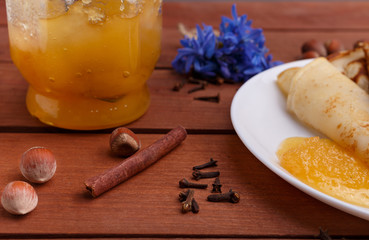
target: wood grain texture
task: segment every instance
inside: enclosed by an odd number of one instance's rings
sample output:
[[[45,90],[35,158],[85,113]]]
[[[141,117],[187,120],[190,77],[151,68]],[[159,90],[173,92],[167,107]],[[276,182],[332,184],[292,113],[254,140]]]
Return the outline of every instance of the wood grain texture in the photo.
[[[369,15],[367,11],[369,7],[369,2],[363,1],[341,1],[337,4],[327,1],[277,1],[272,3],[255,1],[247,2],[239,2],[235,1],[237,4],[238,14],[247,14],[249,18],[254,20],[254,26],[270,29],[292,29],[299,30],[316,28],[333,30],[338,29],[351,29],[349,30],[369,29]],[[203,22],[218,27],[221,15],[231,17],[231,6],[234,2],[233,1],[211,2],[203,2],[199,1],[193,2],[177,2],[164,2],[163,7],[164,27],[176,27],[178,20],[189,25],[201,24]],[[0,0],[0,25],[6,25],[5,0]]]
[[[27,84],[11,61],[6,23],[5,0],[0,0],[0,170],[0,192],[9,181],[24,180],[18,166],[22,153],[32,146],[45,146],[53,151],[59,163],[55,177],[46,184],[34,185],[39,195],[39,204],[35,211],[23,217],[13,216],[0,207],[0,238],[16,238],[39,239],[54,238],[67,239],[71,238],[82,239],[158,239],[169,238],[186,239],[190,238],[213,239],[241,238],[246,239],[317,239],[319,228],[326,229],[336,239],[369,239],[369,222],[342,212],[308,196],[290,185],[269,170],[248,151],[234,132],[229,114],[232,99],[241,84],[209,85],[206,90],[188,95],[187,91],[196,86],[188,84],[179,92],[172,92],[172,86],[185,78],[172,71],[170,66],[180,45],[181,36],[176,27],[180,22],[191,28],[200,23],[218,26],[221,16],[230,16],[231,2],[165,2],[163,9],[163,29],[162,54],[155,70],[148,82],[151,95],[151,106],[143,117],[127,126],[137,132],[145,147],[160,137],[162,133],[180,124],[190,131],[188,138],[171,153],[149,168],[96,199],[92,198],[84,188],[83,181],[115,165],[122,160],[111,155],[108,148],[109,130],[92,132],[65,131],[44,125],[28,114],[24,101],[26,96]],[[253,22],[253,27],[263,27],[266,39],[266,44],[275,59],[287,62],[299,59],[300,47],[304,41],[314,38],[324,41],[335,38],[340,39],[348,49],[358,40],[369,36],[369,2],[358,1],[322,2],[254,2],[237,2],[238,14],[246,13]],[[195,196],[200,206],[200,214],[182,214],[177,196],[181,190],[177,182],[184,177],[191,179],[192,166],[207,162],[211,156],[220,162],[215,169],[220,171],[224,192],[231,188],[241,194],[241,200],[238,204],[206,202],[210,190],[195,190]],[[213,95],[220,93],[220,103],[194,101],[194,96]],[[200,182],[211,184],[213,180],[209,179]]]
[[[156,70],[148,81],[151,94],[151,105],[147,113],[140,119],[128,125],[131,128],[158,129],[170,129],[180,124],[189,129],[208,130],[232,131],[232,127],[229,112],[231,101],[239,85],[223,85],[222,87],[211,85],[205,90],[190,94],[187,91],[197,86],[194,84],[188,84],[179,92],[171,91],[174,84],[182,80],[181,76],[169,70]],[[9,63],[0,63],[0,70],[1,77],[0,92],[0,128],[6,129],[7,128],[21,127],[48,128],[48,127],[29,115],[25,105],[25,100],[27,88],[27,84],[13,64]],[[204,102],[193,100],[195,96],[213,95],[220,94],[220,103]]]
[[[131,235],[140,236],[148,235],[157,236],[175,235],[180,236],[231,236],[235,237],[266,236],[316,236],[319,228],[328,229],[332,235],[345,236],[369,235],[368,222],[341,212],[310,197],[291,186],[272,173],[249,153],[237,137],[233,135],[190,135],[183,143],[154,165],[94,200],[83,187],[84,180],[101,172],[123,160],[110,155],[108,145],[108,134],[23,134],[1,133],[0,144],[2,175],[0,179],[0,189],[10,181],[23,180],[18,168],[20,155],[31,146],[44,146],[53,151],[58,163],[57,172],[52,180],[43,185],[34,185],[39,196],[39,204],[34,212],[22,217],[12,216],[0,208],[0,236],[14,233],[31,235],[44,234],[57,235],[61,234],[101,236],[106,234],[127,236]],[[205,200],[210,190],[195,190],[195,196],[200,206],[200,212],[196,214],[182,214],[177,196],[181,190],[178,186],[178,181],[184,177],[191,179],[192,166],[208,161],[210,156],[219,161],[218,166],[210,170],[219,170],[224,192],[231,188],[241,194],[241,200],[238,204],[224,203],[210,203]],[[139,135],[144,146],[150,144],[162,135]],[[213,179],[202,179],[202,183],[212,183]]]
[[[239,14],[247,14],[249,18],[253,20],[253,27],[263,27],[266,38],[266,44],[275,59],[287,62],[295,60],[300,57],[300,48],[303,42],[309,39],[314,38],[325,41],[335,38],[339,39],[344,43],[347,48],[351,48],[355,41],[369,38],[369,13],[365,10],[369,8],[369,2],[352,1],[348,2],[341,2],[336,5],[330,2],[288,2],[276,2],[272,4],[267,2],[241,2],[237,5]],[[156,67],[162,67],[169,68],[178,48],[181,47],[179,41],[182,37],[177,29],[178,23],[183,23],[189,28],[194,28],[196,24],[205,24],[214,26],[214,29],[218,27],[222,16],[231,16],[230,11],[232,2],[214,2],[216,3],[202,2],[196,3],[196,6],[185,2],[165,2],[163,8],[163,26],[162,55]],[[10,61],[7,32],[6,28],[5,0],[0,0],[0,25],[4,25],[0,28],[0,61]]]
[[[345,29],[356,30],[369,29],[369,15],[367,11],[369,7],[369,2],[361,1],[341,1],[337,4],[323,1],[281,1],[272,3],[255,1],[251,2],[236,2],[238,15],[247,14],[248,18],[253,20],[253,26],[268,29],[274,29],[279,30],[283,29],[304,30],[313,29],[330,30]],[[204,23],[215,26],[219,25],[221,16],[231,17],[231,7],[234,1],[212,2],[200,2],[193,4],[186,2],[178,2],[164,3],[163,12],[164,10],[164,27],[175,27],[178,21],[180,21],[187,25],[192,25]]]

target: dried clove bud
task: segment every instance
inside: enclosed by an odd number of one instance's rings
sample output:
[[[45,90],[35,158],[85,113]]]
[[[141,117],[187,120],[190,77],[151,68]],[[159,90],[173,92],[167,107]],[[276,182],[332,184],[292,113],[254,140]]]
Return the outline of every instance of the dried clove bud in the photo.
[[[213,172],[204,172],[197,170],[195,170],[192,174],[195,180],[197,180],[205,178],[214,178],[219,176],[220,174],[220,172],[219,171]]]
[[[211,192],[214,193],[219,193],[223,192],[221,190],[222,184],[220,182],[219,177],[216,177],[216,178],[213,184],[212,183],[213,188]]]
[[[188,190],[184,192],[180,192],[179,195],[179,201],[182,202],[186,200],[190,191],[191,190]]]
[[[204,90],[206,85],[204,84],[202,84],[198,87],[196,87],[189,90],[188,91],[189,94],[197,91]]]
[[[219,103],[220,101],[220,94],[215,95],[217,96],[207,96],[199,97],[195,97],[194,100],[204,101],[211,102]]]
[[[194,213],[198,213],[199,211],[199,206],[196,200],[195,199],[194,197],[192,200],[192,212]]]
[[[186,200],[182,202],[182,212],[185,213],[191,211],[192,211],[192,204],[194,196],[194,190],[189,190],[188,196],[187,196]]]
[[[322,230],[320,227],[320,232],[318,237],[320,238],[318,239],[325,240],[331,240],[333,239],[329,236],[327,231],[326,230]]]
[[[201,184],[190,182],[186,179],[184,178],[179,181],[179,187],[182,188],[194,188],[205,189],[209,186],[206,184]]]
[[[208,196],[207,199],[208,201],[213,202],[218,202],[227,201],[233,203],[238,203],[240,200],[240,196],[238,192],[234,192],[231,188],[230,191],[228,193],[220,194],[213,194]]]
[[[183,87],[185,83],[185,81],[183,81],[179,82],[175,83],[175,84],[172,89],[172,91],[177,91],[177,92],[181,90]]]
[[[214,158],[210,158],[210,161],[201,165],[195,166],[194,165],[193,170],[198,170],[210,167],[217,166],[217,161],[215,160],[212,159]]]
[[[196,84],[202,84],[207,85],[208,83],[208,82],[204,80],[198,79],[191,77],[189,77],[188,80],[189,83]]]

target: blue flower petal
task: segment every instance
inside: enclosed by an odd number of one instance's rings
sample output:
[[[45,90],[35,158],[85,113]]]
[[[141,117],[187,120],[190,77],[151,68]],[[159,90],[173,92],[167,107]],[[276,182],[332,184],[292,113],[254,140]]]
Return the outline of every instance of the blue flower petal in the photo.
[[[255,29],[251,27],[252,21],[247,19],[247,15],[238,16],[236,9],[236,5],[234,4],[231,11],[232,18],[222,17],[219,27],[221,34],[217,37],[214,33],[213,28],[204,24],[201,26],[196,24],[197,38],[190,38],[186,37],[180,41],[183,48],[178,50],[178,54],[172,63],[173,68],[180,73],[188,73],[192,69],[194,74],[205,78],[219,75],[236,82],[245,81],[256,74],[264,70],[282,63],[278,61],[273,62],[271,54],[267,55],[268,50],[265,46],[265,39],[262,29]]]

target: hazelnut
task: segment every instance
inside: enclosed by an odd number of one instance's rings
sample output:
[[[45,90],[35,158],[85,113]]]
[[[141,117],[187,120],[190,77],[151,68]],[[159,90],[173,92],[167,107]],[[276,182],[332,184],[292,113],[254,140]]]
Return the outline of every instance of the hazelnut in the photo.
[[[362,48],[363,47],[365,42],[368,42],[368,40],[364,39],[360,39],[362,40],[357,40],[353,45],[353,49],[360,48]]]
[[[1,198],[1,203],[5,210],[12,214],[21,215],[27,214],[36,208],[38,202],[38,198],[37,194],[35,190],[31,185],[26,182],[22,181],[13,181],[8,184],[3,191]]]
[[[42,147],[33,147],[24,152],[21,158],[20,168],[21,172],[26,179],[32,182],[37,183],[42,183],[46,182],[52,178],[55,173],[57,165],[56,164],[56,160],[54,156],[50,150],[46,148]]]
[[[342,51],[344,50],[344,46],[343,45],[339,40],[335,39],[328,41],[325,43],[325,46],[327,50],[328,54],[330,54]]]
[[[316,58],[320,56],[319,53],[318,53],[315,51],[306,51],[308,52],[304,52],[302,56],[303,59]]]
[[[134,133],[129,129],[124,127],[120,127],[120,128],[115,129],[112,133],[110,137],[110,146],[111,150],[115,155],[123,157],[127,157],[133,154],[140,149],[141,145],[141,143],[136,134]]]
[[[304,43],[301,49],[302,53],[304,54],[304,53],[309,51],[313,51],[317,52],[320,56],[327,56],[327,51],[323,43],[323,42],[316,40],[315,38]]]

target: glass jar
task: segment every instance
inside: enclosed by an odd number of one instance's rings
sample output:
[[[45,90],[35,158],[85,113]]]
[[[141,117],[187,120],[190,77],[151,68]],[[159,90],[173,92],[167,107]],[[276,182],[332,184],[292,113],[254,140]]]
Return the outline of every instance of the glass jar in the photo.
[[[151,74],[160,54],[162,18],[161,13],[161,0],[6,0],[11,57],[14,63],[29,84],[26,102],[29,113],[45,123],[54,126],[67,129],[88,130],[110,128],[125,124],[135,120],[144,114],[149,105],[150,99],[146,82]]]

